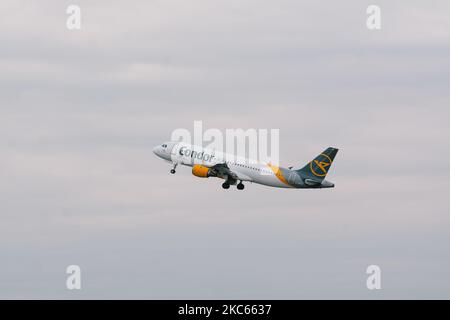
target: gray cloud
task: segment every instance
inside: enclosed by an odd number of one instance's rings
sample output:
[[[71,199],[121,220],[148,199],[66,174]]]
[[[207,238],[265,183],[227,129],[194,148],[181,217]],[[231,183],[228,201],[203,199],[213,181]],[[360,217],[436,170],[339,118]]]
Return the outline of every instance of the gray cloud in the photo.
[[[77,1],[82,9],[82,31],[72,33],[65,28],[65,9],[70,2],[42,1],[38,3],[4,0],[0,6],[0,132],[1,140],[0,229],[0,298],[448,298],[450,261],[448,254],[449,232],[449,150],[450,20],[447,1],[434,1],[432,6],[419,1],[378,1],[382,11],[382,30],[374,32],[365,28],[367,2],[353,1],[323,4],[310,1],[283,1],[275,3],[248,0],[244,1],[137,1],[133,3],[100,1]],[[250,184],[244,192],[221,190],[219,181],[193,178],[187,168],[180,168],[176,176],[168,175],[168,166],[151,153],[152,146],[169,139],[173,128],[193,128],[193,120],[202,120],[205,128],[280,128],[282,165],[301,166],[330,144],[341,149],[329,175],[336,189],[316,191],[280,190]],[[83,271],[83,291],[73,293],[65,289],[65,267],[70,264],[79,264]],[[367,265],[378,264],[383,270],[382,291],[372,292],[365,287]]]

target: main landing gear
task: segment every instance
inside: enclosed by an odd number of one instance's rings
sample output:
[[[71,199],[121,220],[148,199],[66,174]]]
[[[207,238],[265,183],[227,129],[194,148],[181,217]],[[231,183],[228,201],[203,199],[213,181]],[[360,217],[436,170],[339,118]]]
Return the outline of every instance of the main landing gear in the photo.
[[[230,187],[230,183],[227,181],[222,184],[222,188],[227,189],[231,188]],[[239,182],[237,185],[237,189],[239,190],[243,190],[245,186],[244,185],[242,182]]]

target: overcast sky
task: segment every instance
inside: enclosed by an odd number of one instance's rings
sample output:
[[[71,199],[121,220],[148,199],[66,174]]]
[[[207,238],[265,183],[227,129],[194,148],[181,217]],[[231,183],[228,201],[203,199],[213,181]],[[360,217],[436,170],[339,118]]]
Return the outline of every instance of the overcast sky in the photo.
[[[259,1],[255,0],[135,1],[31,1],[2,0],[0,10],[0,298],[326,298],[450,298],[450,137],[450,1]],[[280,128],[280,165],[301,167],[329,145],[341,149],[327,178],[337,185],[333,190],[287,190],[247,184],[245,191],[223,190],[219,179],[202,180],[191,175],[189,167],[179,168],[176,175],[169,174],[170,166],[152,153],[153,146],[169,139],[175,128],[193,129],[193,120],[202,120],[204,128]],[[67,291],[65,268],[74,263],[82,268],[82,291]],[[373,263],[382,269],[382,290],[370,292],[366,287],[366,268]],[[77,32],[66,29],[66,8],[70,3],[81,6],[82,28]],[[382,29],[375,32],[366,28],[366,8],[370,3],[381,6]]]

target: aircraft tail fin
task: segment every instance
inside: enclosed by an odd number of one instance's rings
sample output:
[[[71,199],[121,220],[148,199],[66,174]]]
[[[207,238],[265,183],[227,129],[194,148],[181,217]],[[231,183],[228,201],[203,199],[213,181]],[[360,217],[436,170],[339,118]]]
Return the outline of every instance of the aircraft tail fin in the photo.
[[[302,168],[296,171],[305,176],[310,177],[315,180],[321,181],[325,178],[338,151],[339,150],[335,148],[329,147],[314,159]]]

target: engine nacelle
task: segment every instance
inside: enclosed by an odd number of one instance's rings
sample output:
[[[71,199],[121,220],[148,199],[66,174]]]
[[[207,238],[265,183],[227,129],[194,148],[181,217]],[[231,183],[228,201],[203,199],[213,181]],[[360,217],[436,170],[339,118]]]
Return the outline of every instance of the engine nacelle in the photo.
[[[212,174],[212,173],[211,169],[205,166],[201,165],[194,165],[192,169],[192,174],[195,176],[203,178],[207,178],[211,176]]]

